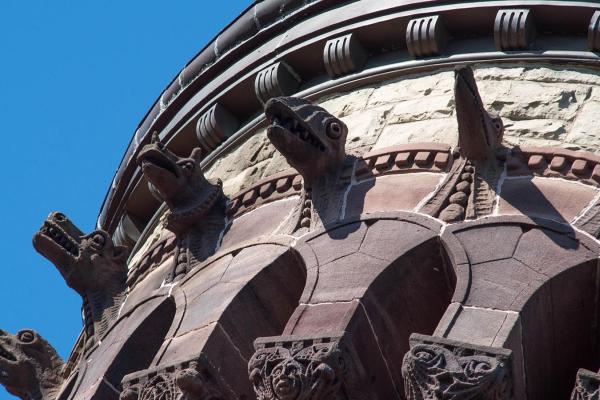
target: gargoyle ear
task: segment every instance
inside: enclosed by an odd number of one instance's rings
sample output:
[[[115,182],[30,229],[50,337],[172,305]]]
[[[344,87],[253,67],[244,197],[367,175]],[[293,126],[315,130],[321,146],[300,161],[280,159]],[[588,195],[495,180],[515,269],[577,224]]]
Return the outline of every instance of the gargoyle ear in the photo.
[[[128,255],[129,252],[127,246],[117,245],[114,248],[113,254],[113,258],[116,262],[120,262],[124,263],[127,261]]]
[[[190,153],[190,158],[194,159],[197,162],[201,161],[203,159],[204,153],[203,149],[199,147],[193,149],[191,155]]]

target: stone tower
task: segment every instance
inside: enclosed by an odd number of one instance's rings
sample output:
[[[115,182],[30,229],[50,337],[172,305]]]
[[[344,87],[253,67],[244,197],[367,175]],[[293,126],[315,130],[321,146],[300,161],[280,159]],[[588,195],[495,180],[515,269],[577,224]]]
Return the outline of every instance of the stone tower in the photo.
[[[255,2],[189,62],[162,93],[134,133],[100,211],[97,230],[85,235],[64,214],[52,213],[33,238],[36,249],[55,264],[69,286],[81,294],[85,328],[65,364],[48,344],[33,331],[0,334],[0,382],[22,399],[67,400],[173,400],[178,399],[267,400],[600,399],[600,240],[600,30],[600,5],[583,1],[266,0]]]

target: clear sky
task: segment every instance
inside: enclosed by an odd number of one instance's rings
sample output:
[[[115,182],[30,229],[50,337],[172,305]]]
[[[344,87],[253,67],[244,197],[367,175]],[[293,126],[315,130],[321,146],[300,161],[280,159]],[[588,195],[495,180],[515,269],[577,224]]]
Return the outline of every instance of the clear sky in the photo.
[[[54,345],[63,358],[67,357],[81,328],[80,297],[68,288],[52,264],[36,253],[31,244],[32,235],[51,211],[61,210],[86,233],[94,228],[99,209],[115,170],[138,123],[164,88],[186,63],[221,29],[250,4],[251,0],[197,1],[119,0],[86,1],[78,0],[0,0],[0,136],[4,150],[0,158],[0,208],[2,212],[0,231],[0,328],[13,333],[23,328],[34,328]],[[13,399],[0,388],[0,399]]]

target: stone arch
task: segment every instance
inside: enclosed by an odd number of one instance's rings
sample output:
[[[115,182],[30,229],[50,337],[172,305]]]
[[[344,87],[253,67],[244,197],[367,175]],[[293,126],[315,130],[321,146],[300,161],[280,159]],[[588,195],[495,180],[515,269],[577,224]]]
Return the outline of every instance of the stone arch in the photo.
[[[335,225],[312,233],[303,238],[296,246],[307,267],[307,283],[298,307],[283,331],[283,336],[260,339],[257,343],[257,352],[250,364],[251,377],[256,391],[273,383],[276,368],[260,361],[264,352],[270,353],[269,359],[280,357],[280,365],[296,362],[295,356],[306,359],[306,351],[318,358],[320,353],[312,348],[321,346],[325,343],[340,351],[351,365],[338,371],[343,390],[359,393],[367,398],[402,398],[401,360],[408,347],[408,337],[413,332],[432,333],[451,300],[454,289],[455,277],[439,240],[440,223],[430,218],[406,212],[367,214],[347,219]],[[334,371],[338,367],[329,364]]]
[[[122,385],[129,390],[143,390],[145,382],[153,376],[159,375],[167,382],[175,382],[178,371],[196,368],[205,380],[205,387],[225,398],[252,398],[253,392],[247,378],[247,363],[253,352],[253,341],[260,336],[279,334],[295,308],[305,285],[306,273],[304,264],[293,247],[290,237],[270,237],[236,245],[216,254],[188,273],[184,279],[171,288],[171,293],[177,305],[177,317],[150,368],[127,376]]]
[[[512,350],[511,379],[515,398],[566,398],[572,390],[578,368],[597,370],[600,366],[598,295],[599,290],[598,259],[600,247],[596,241],[574,230],[571,226],[546,219],[511,216],[502,216],[449,226],[441,237],[449,254],[459,279],[453,301],[436,329],[434,336],[475,346]]]

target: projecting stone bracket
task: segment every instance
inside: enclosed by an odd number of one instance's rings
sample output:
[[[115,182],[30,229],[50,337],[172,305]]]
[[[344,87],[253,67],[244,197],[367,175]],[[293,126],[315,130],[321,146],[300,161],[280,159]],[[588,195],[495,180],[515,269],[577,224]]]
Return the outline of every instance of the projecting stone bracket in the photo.
[[[367,53],[355,34],[351,33],[346,35],[326,41],[323,54],[324,62],[327,73],[331,78],[335,78],[344,75],[357,71],[362,68],[367,58]]]
[[[408,23],[406,33],[406,39],[408,52],[415,58],[422,58],[441,54],[445,47],[447,40],[447,33],[440,15],[436,15],[424,17],[412,19]]]
[[[161,366],[127,375],[123,378],[122,385],[123,389],[120,396],[120,400],[149,400],[153,399],[170,400],[190,400],[194,399],[213,400],[221,400],[238,398],[218,376],[212,369],[209,362],[201,355],[190,360],[166,366]]]
[[[533,19],[529,9],[506,9],[498,11],[495,19],[494,30],[494,40],[496,49],[500,51],[519,50],[524,50],[528,49],[532,42],[535,34],[535,29]]]
[[[412,334],[410,338],[410,350],[406,354],[403,361],[402,372],[405,384],[405,390],[406,398],[410,400],[465,400],[470,399],[499,400],[510,399],[512,390],[511,365],[512,352],[508,349],[476,346],[443,338],[416,334]]]
[[[571,400],[600,400],[600,374],[584,369],[578,369],[575,386],[571,395]]]
[[[270,98],[282,96],[288,96],[294,94],[297,90],[300,84],[301,80],[298,74],[288,65],[284,62],[278,62],[262,70],[257,75],[255,81],[255,92],[257,97],[264,105]]]
[[[588,50],[596,52],[600,51],[600,10],[595,11],[590,21],[588,28]]]
[[[255,352],[248,365],[249,378],[254,388],[258,400],[288,400],[295,399],[332,400],[377,399],[374,395],[366,392],[365,375],[364,370],[346,332],[330,337],[312,337],[288,336],[260,338],[255,341]]]
[[[239,121],[226,109],[221,104],[216,103],[197,120],[196,131],[197,138],[203,149],[210,152],[216,148],[235,132],[239,126]]]

